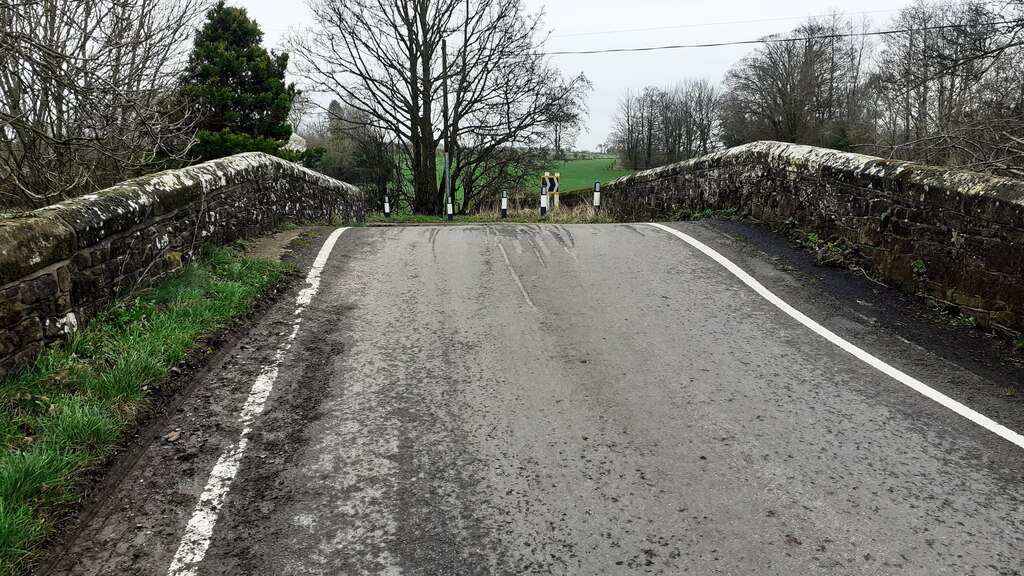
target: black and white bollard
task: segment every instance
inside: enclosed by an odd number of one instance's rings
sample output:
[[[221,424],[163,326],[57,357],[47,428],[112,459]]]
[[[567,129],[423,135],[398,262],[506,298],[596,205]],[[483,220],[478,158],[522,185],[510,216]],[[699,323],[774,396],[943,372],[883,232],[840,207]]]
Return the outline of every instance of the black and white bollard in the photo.
[[[597,181],[594,185],[593,205],[596,213],[600,210],[601,199],[601,182]]]
[[[540,199],[540,214],[541,218],[545,218],[548,208],[548,195],[546,189],[542,191]]]
[[[447,211],[447,219],[450,223],[454,218],[454,210],[452,197],[448,195],[446,205],[447,203],[446,213]]]
[[[501,206],[500,215],[501,219],[506,219],[508,215],[508,198],[507,191],[502,191],[501,200]]]
[[[391,212],[389,198],[386,194],[384,197],[384,212],[385,218],[390,218]]]

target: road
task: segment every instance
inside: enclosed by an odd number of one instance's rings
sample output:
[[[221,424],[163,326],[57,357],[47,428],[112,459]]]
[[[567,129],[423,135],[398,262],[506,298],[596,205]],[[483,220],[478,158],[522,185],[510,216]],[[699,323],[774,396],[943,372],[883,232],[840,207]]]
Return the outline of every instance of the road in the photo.
[[[49,569],[50,574],[350,575],[631,574],[1021,574],[1024,568],[1024,449],[840,348],[766,299],[715,260],[666,230],[643,224],[354,228],[339,234],[329,255],[318,238],[310,281],[276,305],[221,357],[165,424],[180,440],[155,439],[118,477]],[[945,336],[909,338],[886,319],[902,313],[884,290],[834,293],[816,278],[780,264],[779,256],[707,224],[671,225],[718,251],[778,298],[873,357],[1014,430],[1022,430],[1024,405],[1003,388],[1020,373],[971,364]]]

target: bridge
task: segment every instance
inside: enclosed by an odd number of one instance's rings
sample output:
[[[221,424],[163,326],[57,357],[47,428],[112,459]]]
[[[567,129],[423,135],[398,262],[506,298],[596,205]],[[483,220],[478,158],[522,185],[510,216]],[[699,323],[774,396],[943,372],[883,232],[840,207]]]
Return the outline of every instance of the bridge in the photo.
[[[987,331],[1013,336],[1023,329],[1024,185],[1008,180],[776,143],[760,143],[619,180],[603,189],[604,206],[624,222],[604,225],[318,226],[314,242],[293,249],[301,281],[213,357],[172,411],[107,475],[72,533],[56,548],[44,570],[51,574],[1009,574],[1024,571],[1024,413],[1017,395],[1024,372],[986,338],[930,316],[923,294],[974,318]],[[4,350],[8,361],[62,337],[112,298],[113,283],[168,273],[189,260],[197,236],[225,243],[290,218],[360,220],[358,190],[264,157],[249,156],[146,180],[34,216],[39,220],[0,227],[11,249],[0,293],[40,294],[9,305],[5,321],[34,326]],[[786,236],[793,229],[813,230],[836,245],[845,240],[859,251],[858,270],[823,266]],[[745,220],[678,220],[705,210],[747,214]]]

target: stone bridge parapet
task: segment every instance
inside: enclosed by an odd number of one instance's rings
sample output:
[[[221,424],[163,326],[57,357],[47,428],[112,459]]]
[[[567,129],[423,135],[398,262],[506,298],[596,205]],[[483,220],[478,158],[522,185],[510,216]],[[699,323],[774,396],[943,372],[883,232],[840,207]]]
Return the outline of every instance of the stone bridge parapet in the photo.
[[[1024,333],[1024,181],[971,172],[764,140],[699,158],[623,177],[605,186],[602,207],[621,220],[675,219],[709,210],[740,210],[771,226],[815,232],[823,241],[843,239],[852,245],[859,262],[875,277],[908,291],[917,292],[957,308],[963,315],[975,317],[980,325],[1012,334]]]
[[[364,217],[363,196],[357,188],[267,154],[245,153],[177,170],[170,170],[130,180],[96,193],[9,218],[0,219],[0,375],[10,367],[33,359],[40,351],[82,325],[125,291],[181,268],[193,258],[205,243],[223,244],[272,230],[284,221],[313,221],[324,220],[361,221]]]

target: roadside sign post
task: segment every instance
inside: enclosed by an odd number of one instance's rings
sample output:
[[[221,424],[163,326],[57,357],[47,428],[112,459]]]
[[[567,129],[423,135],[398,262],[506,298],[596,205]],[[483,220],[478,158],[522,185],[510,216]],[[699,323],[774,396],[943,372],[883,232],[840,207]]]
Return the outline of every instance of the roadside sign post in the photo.
[[[542,219],[546,215],[549,205],[549,195],[554,196],[554,200],[556,207],[558,203],[559,187],[560,175],[556,173],[553,177],[549,172],[545,172],[541,180],[542,187],[541,196],[541,215]]]
[[[391,211],[390,206],[389,198],[386,194],[384,197],[384,212],[385,218],[390,218]]]
[[[597,181],[594,185],[593,203],[595,210],[595,212],[599,211],[601,202],[601,182]]]
[[[501,219],[506,219],[508,215],[508,196],[507,191],[502,191],[501,200],[501,216],[500,214]]]

